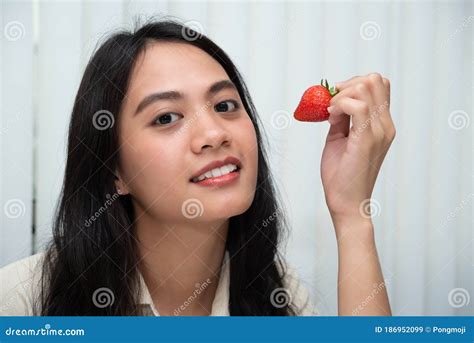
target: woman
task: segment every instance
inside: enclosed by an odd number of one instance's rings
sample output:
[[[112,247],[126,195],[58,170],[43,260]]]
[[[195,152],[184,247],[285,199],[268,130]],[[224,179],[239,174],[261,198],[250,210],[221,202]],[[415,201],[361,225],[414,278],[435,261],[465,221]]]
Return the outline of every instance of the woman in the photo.
[[[2,268],[2,314],[77,315],[317,315],[305,288],[278,253],[277,247],[286,226],[276,195],[259,126],[257,113],[240,74],[227,55],[209,39],[172,21],[148,23],[134,33],[124,32],[114,34],[95,52],[86,68],[74,105],[70,124],[65,178],[54,226],[54,238],[46,251]],[[379,169],[395,133],[389,110],[389,82],[378,74],[370,74],[336,84],[340,93],[333,98],[330,109],[330,126],[321,166],[325,194],[336,232],[339,255],[339,315],[390,315],[390,307],[384,286],[370,302],[364,302],[373,291],[373,284],[384,285],[373,236],[374,230],[370,217],[359,208],[371,195]]]

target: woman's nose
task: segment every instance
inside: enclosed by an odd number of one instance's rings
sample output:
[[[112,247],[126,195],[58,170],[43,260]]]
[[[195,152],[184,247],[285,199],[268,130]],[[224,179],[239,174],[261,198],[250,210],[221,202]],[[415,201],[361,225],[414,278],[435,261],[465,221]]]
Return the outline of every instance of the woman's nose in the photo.
[[[192,149],[194,153],[199,153],[206,149],[218,149],[222,146],[226,146],[230,144],[232,139],[231,135],[227,128],[221,123],[218,117],[219,114],[214,113],[212,107],[210,110],[202,111],[197,117],[193,124],[192,141]]]

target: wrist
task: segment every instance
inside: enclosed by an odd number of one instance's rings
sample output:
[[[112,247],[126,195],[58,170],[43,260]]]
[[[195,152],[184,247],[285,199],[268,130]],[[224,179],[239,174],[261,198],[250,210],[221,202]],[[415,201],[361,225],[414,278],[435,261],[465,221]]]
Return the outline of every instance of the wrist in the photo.
[[[332,220],[334,225],[338,245],[342,245],[347,242],[349,242],[349,244],[353,244],[354,238],[361,242],[365,242],[370,243],[374,242],[374,228],[373,223],[370,217],[368,218],[359,214],[354,215],[347,215],[341,216],[331,215]]]
[[[339,228],[344,228],[357,226],[358,227],[372,227],[373,225],[372,219],[370,216],[364,215],[358,212],[356,213],[345,214],[335,213],[330,211],[331,218],[333,223],[337,230]]]

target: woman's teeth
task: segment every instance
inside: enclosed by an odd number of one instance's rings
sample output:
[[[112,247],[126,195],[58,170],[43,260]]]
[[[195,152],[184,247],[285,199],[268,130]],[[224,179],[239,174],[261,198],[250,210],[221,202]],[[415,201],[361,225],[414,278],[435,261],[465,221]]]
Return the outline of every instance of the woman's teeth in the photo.
[[[198,177],[192,179],[192,182],[198,182],[209,178],[222,176],[232,172],[237,169],[237,166],[232,164],[228,164],[219,168],[216,168],[203,174]]]

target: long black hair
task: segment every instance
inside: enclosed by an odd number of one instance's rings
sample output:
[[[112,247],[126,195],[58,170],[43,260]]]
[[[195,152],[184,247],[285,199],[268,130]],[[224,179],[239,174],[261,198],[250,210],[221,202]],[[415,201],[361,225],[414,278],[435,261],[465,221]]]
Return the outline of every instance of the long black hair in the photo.
[[[230,218],[226,248],[230,255],[230,286],[229,315],[295,315],[292,304],[275,306],[271,294],[278,288],[284,288],[283,282],[285,270],[282,257],[277,249],[286,226],[281,205],[277,198],[276,188],[268,164],[257,113],[246,86],[239,72],[225,52],[202,33],[185,26],[176,20],[162,19],[149,22],[133,31],[121,31],[110,36],[95,52],[88,63],[75,99],[69,129],[65,176],[55,216],[52,239],[45,252],[42,272],[40,300],[35,310],[42,315],[142,315],[137,303],[140,296],[138,265],[139,260],[134,229],[134,215],[130,196],[115,197],[116,193],[114,171],[118,161],[119,145],[117,125],[110,125],[108,130],[97,129],[97,114],[107,113],[114,115],[105,119],[114,121],[119,113],[128,87],[131,71],[138,55],[150,42],[168,41],[185,43],[198,47],[213,57],[225,70],[236,86],[246,110],[254,124],[258,145],[258,167],[257,186],[253,202],[248,210],[243,214]],[[94,300],[95,292],[106,287],[113,292],[114,301],[108,306],[98,306]],[[104,204],[108,204],[103,212],[97,215],[97,211],[104,208]]]

